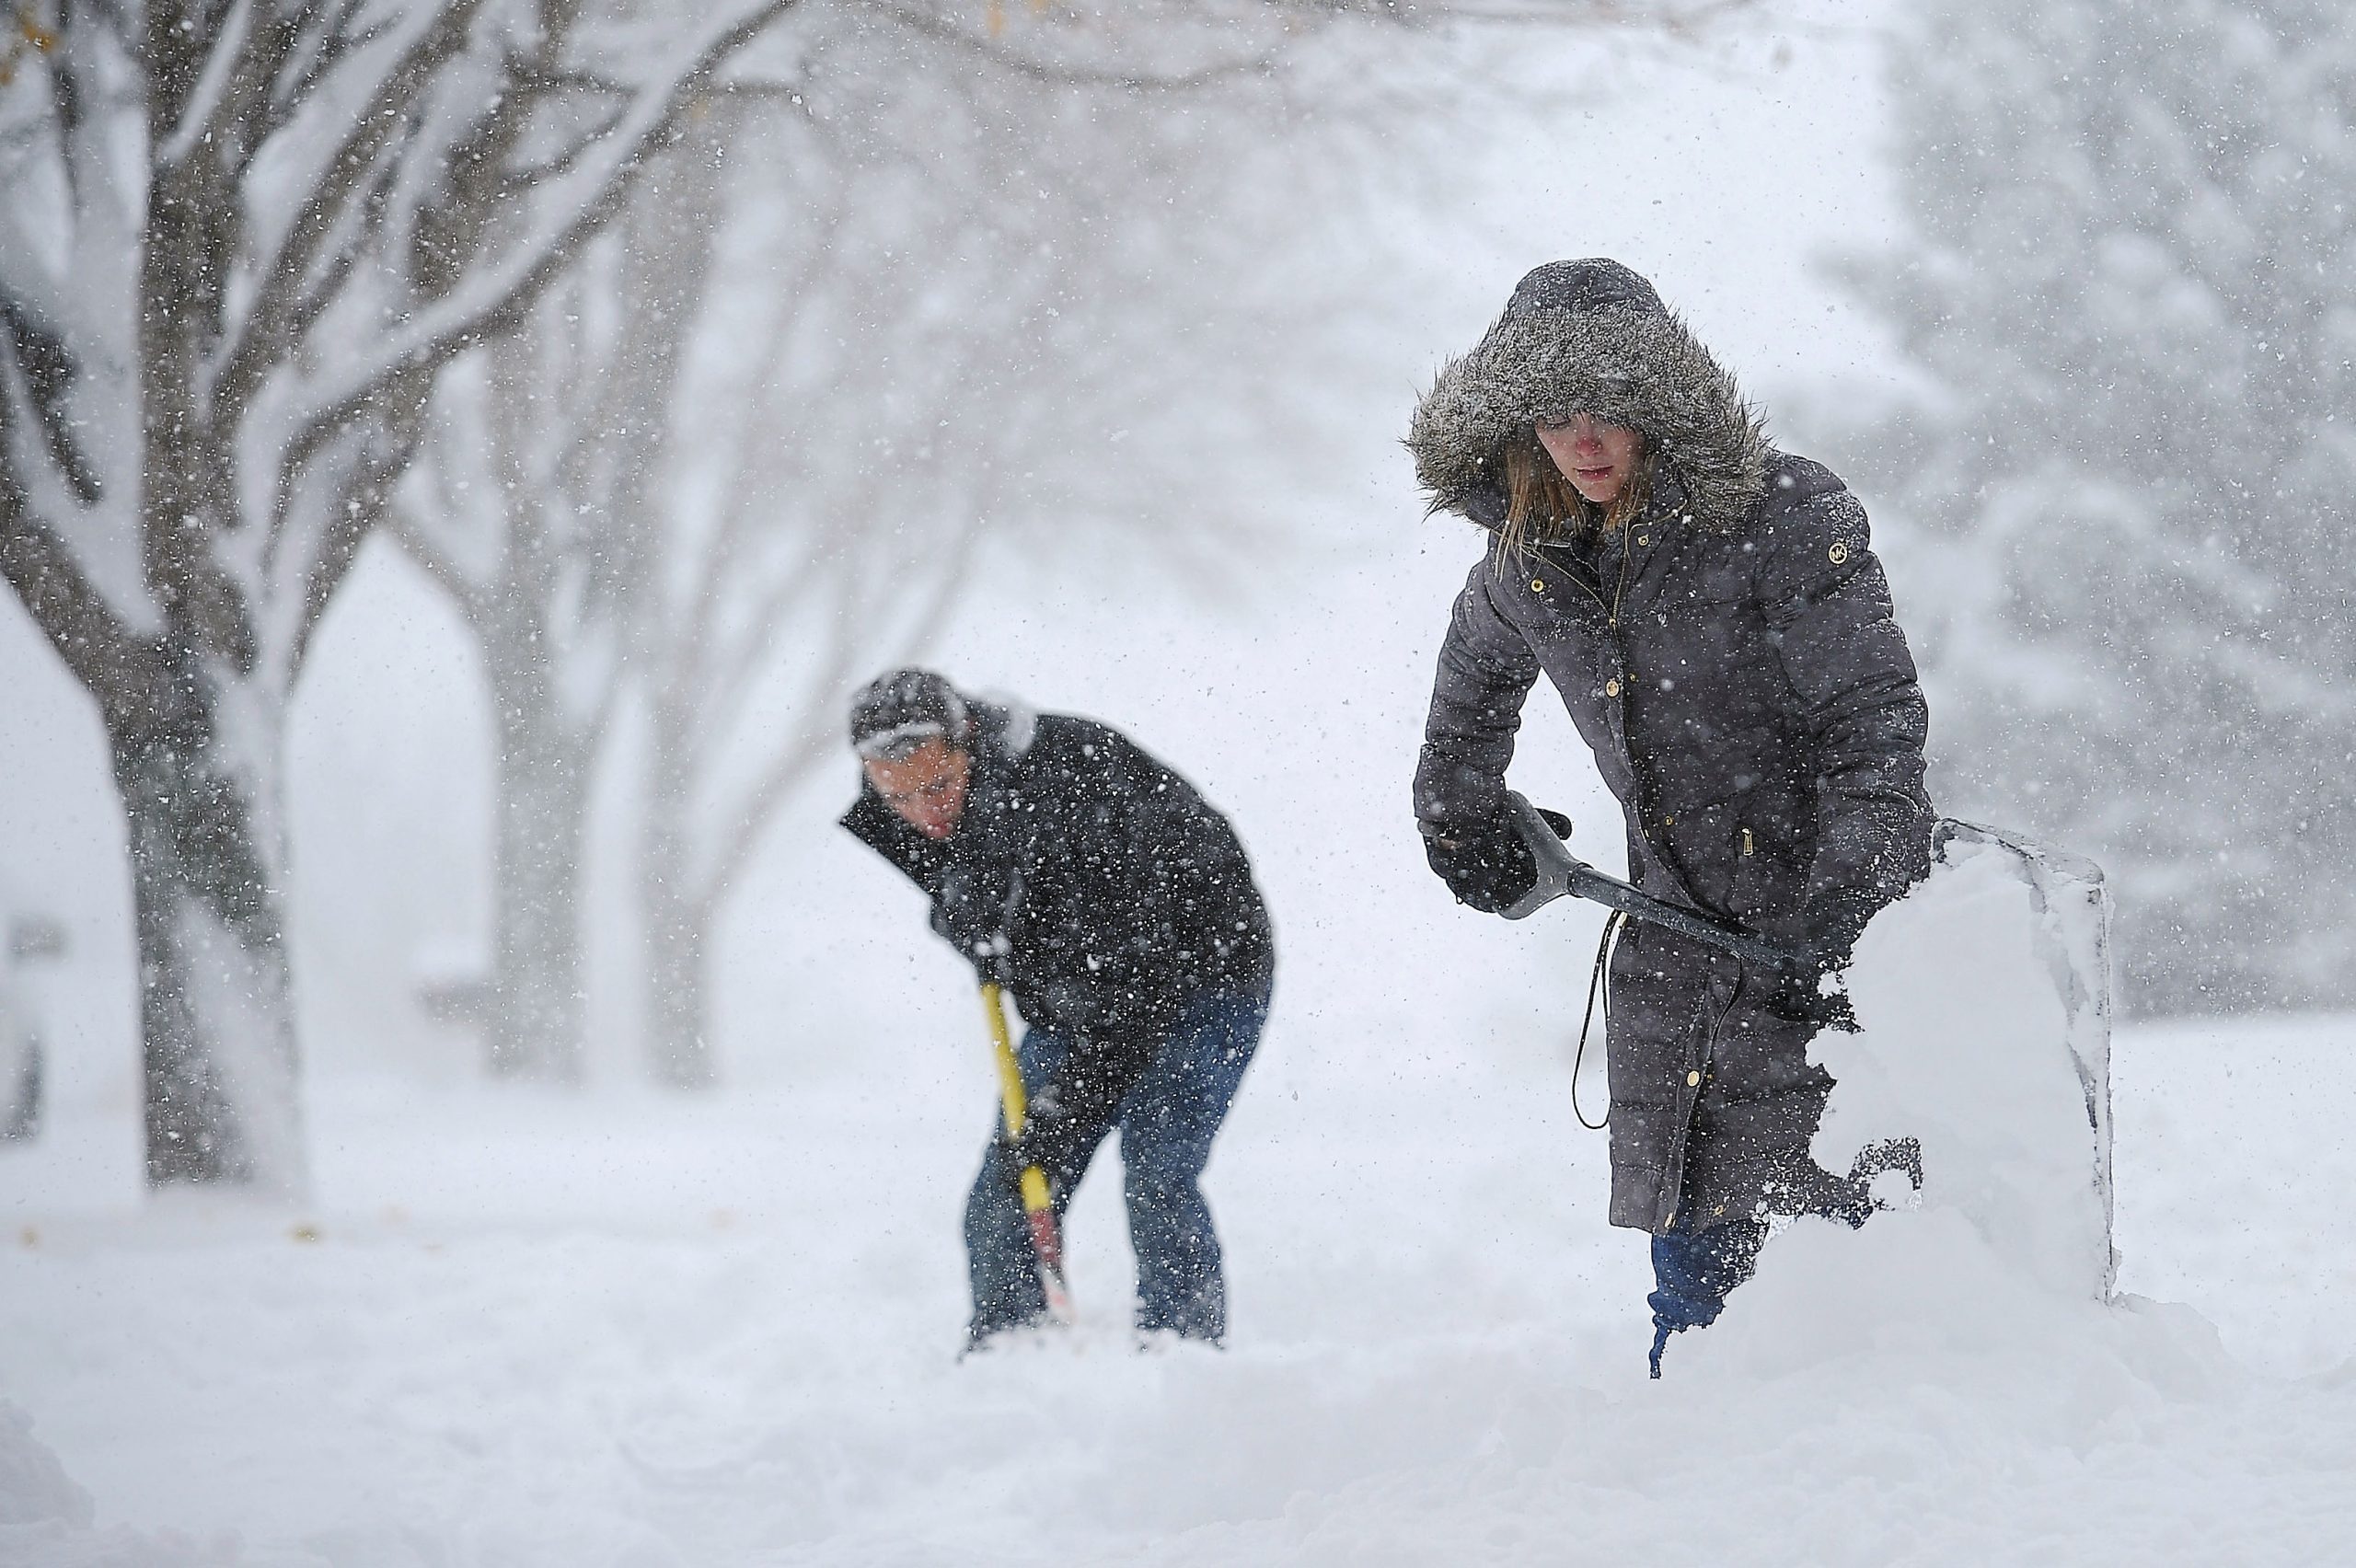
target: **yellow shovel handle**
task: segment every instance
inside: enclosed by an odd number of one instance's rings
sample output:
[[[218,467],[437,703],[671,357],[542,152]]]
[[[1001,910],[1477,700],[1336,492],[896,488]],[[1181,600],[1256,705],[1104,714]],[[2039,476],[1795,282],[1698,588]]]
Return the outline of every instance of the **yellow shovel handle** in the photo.
[[[1005,1010],[1002,988],[996,982],[984,982],[980,990],[989,1025],[1000,1085],[1004,1124],[1010,1139],[1021,1138],[1027,1116],[1027,1096]],[[1021,1197],[1025,1212],[1035,1214],[1049,1209],[1051,1200],[1045,1173],[1035,1165],[1028,1165],[1020,1171]]]

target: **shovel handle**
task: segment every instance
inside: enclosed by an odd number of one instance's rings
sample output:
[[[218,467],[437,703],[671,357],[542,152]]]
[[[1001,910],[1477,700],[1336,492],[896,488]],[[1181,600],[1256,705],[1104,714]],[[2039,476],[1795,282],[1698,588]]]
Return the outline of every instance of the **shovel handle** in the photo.
[[[1019,1172],[1018,1188],[1050,1317],[1058,1322],[1071,1322],[1074,1314],[1065,1274],[1060,1229],[1045,1174],[1036,1164],[1026,1164]],[[996,982],[984,982],[981,994],[990,1031],[1000,1090],[1003,1125],[1010,1142],[1021,1139],[1027,1118],[1027,1095],[1006,1014],[1002,989]]]
[[[1005,1010],[1002,988],[995,982],[984,982],[980,990],[992,1040],[995,1064],[999,1081],[1003,1124],[1009,1139],[1020,1139],[1027,1117],[1027,1096]]]
[[[1761,968],[1792,973],[1812,973],[1817,966],[1807,958],[1755,935],[1641,891],[1626,882],[1600,871],[1572,854],[1535,806],[1517,791],[1507,790],[1505,802],[1519,832],[1537,860],[1538,879],[1529,894],[1503,914],[1509,918],[1523,918],[1559,896],[1572,896],[1604,905],[1633,918],[1685,935]]]

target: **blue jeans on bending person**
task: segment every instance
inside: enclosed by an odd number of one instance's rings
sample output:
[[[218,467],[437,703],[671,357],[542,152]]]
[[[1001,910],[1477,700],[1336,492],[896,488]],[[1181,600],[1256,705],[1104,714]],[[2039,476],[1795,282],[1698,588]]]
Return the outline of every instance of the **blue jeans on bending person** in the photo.
[[[1124,1193],[1137,1271],[1136,1327],[1218,1342],[1226,1331],[1226,1300],[1219,1243],[1199,1182],[1213,1143],[1259,1042],[1270,998],[1265,986],[1253,992],[1208,992],[1186,1008],[1117,1107],[1116,1115],[1079,1141],[1059,1170],[1047,1170],[1059,1216],[1103,1139],[1118,1127]],[[969,1195],[964,1221],[974,1302],[968,1343],[1039,1319],[1045,1309],[1013,1170],[1000,1145],[992,1142]],[[1025,1083],[1034,1089],[1053,1077],[1070,1050],[1070,1039],[1051,1030],[1027,1030],[1017,1053]]]

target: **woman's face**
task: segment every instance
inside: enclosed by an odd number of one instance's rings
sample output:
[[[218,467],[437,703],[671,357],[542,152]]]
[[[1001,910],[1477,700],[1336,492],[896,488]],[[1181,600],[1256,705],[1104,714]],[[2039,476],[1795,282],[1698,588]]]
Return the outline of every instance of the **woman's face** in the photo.
[[[1559,469],[1588,502],[1604,506],[1618,499],[1631,480],[1641,441],[1635,430],[1600,421],[1588,413],[1576,413],[1561,421],[1538,423],[1537,437]]]

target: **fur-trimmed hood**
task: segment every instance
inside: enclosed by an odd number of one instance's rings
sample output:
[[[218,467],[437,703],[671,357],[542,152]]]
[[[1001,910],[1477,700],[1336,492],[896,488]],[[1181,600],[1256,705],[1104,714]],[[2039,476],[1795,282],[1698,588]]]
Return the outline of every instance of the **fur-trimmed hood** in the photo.
[[[1758,415],[1745,403],[1735,382],[1640,275],[1612,260],[1594,259],[1550,263],[1524,277],[1503,314],[1470,352],[1448,363],[1418,403],[1407,442],[1432,511],[1453,511],[1492,528],[1503,518],[1500,453],[1509,438],[1538,421],[1583,412],[1643,432],[1658,464],[1676,480],[1694,523],[1722,532],[1738,527],[1765,494],[1771,452]]]

